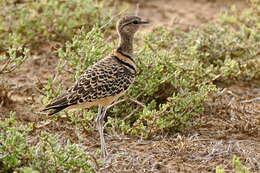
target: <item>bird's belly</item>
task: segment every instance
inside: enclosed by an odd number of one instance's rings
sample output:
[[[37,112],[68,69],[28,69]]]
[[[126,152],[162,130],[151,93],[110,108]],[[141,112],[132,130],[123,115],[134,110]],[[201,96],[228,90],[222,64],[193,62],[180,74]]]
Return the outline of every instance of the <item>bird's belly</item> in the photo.
[[[92,102],[87,102],[73,105],[67,108],[69,109],[72,110],[70,109],[85,108],[90,108],[90,107],[98,105],[107,106],[109,105],[116,100],[122,95],[126,92],[125,91],[123,92],[113,96],[110,96],[103,98],[91,101]]]

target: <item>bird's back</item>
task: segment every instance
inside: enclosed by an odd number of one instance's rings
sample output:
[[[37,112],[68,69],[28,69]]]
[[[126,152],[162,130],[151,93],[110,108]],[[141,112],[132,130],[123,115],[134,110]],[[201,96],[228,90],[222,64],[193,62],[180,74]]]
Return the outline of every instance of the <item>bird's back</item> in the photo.
[[[87,69],[80,77],[73,87],[68,90],[67,92],[53,100],[53,102],[46,106],[45,110],[53,109],[51,113],[50,111],[50,115],[58,112],[66,108],[89,107],[95,105],[110,104],[123,93],[127,90],[132,83],[136,74],[136,68],[132,58],[128,55],[115,51],[109,56],[99,61]]]

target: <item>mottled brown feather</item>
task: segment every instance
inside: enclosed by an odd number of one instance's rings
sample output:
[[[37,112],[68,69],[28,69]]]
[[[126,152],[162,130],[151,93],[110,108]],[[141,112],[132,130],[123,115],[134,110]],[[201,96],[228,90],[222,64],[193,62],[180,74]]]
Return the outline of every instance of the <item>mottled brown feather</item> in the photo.
[[[115,52],[108,57],[107,57],[88,68],[80,77],[73,87],[64,94],[56,98],[53,102],[46,106],[45,110],[56,108],[63,106],[68,106],[68,108],[85,107],[90,107],[96,105],[106,105],[110,104],[129,88],[133,81],[136,74],[130,69],[119,63],[111,56],[115,55],[127,62],[133,64],[133,62],[128,60],[128,59],[119,53]]]
[[[131,55],[133,51],[133,40],[135,32],[138,30],[139,24],[146,23],[148,22],[142,22],[140,17],[136,16],[126,16],[119,20],[117,27],[118,32],[120,37],[120,41],[119,46],[111,55],[99,61],[87,69],[80,77],[73,87],[69,89],[66,93],[54,99],[51,103],[46,106],[44,110],[52,109],[52,112],[49,114],[54,114],[64,109],[69,108],[86,107],[90,107],[96,105],[109,105],[127,90],[133,82],[134,78],[136,75],[136,67]]]

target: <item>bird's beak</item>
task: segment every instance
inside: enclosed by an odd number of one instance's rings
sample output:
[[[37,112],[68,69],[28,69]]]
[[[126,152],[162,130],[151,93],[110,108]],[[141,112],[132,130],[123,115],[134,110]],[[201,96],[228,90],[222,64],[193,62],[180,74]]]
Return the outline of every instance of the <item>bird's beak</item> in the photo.
[[[139,21],[138,24],[147,24],[151,23],[147,20],[143,20],[145,21]]]

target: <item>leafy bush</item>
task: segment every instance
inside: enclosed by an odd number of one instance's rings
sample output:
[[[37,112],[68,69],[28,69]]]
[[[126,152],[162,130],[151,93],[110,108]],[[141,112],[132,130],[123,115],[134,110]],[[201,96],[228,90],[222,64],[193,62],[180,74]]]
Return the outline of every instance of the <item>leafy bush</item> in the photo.
[[[41,53],[40,46],[47,45],[51,48],[57,49],[64,42],[71,39],[78,29],[83,28],[88,31],[95,25],[100,27],[107,23],[107,20],[110,15],[110,10],[102,11],[105,1],[100,1],[95,3],[91,0],[79,0],[61,1],[51,0],[35,1],[27,0],[19,1],[13,0],[9,1],[0,1],[0,75],[2,75],[17,69],[29,56],[29,52],[33,55]],[[0,105],[7,105],[9,99],[7,95],[10,90],[10,86],[5,83],[11,83],[8,81],[2,81],[2,77],[0,80]]]
[[[94,26],[91,30],[92,31],[87,32],[85,28],[83,28],[77,32],[77,34],[73,37],[71,42],[67,42],[64,47],[58,50],[58,53],[60,60],[58,67],[58,69],[60,72],[64,69],[73,68],[70,70],[72,70],[77,73],[73,74],[75,78],[77,78],[83,73],[86,68],[98,60],[102,58],[112,50],[112,46],[105,41],[104,38],[104,33],[100,30],[98,26]],[[65,62],[63,61],[67,62],[69,63],[63,63]]]
[[[139,69],[139,74],[134,84],[128,93],[133,99],[127,99],[124,104],[116,105],[109,111],[114,113],[108,119],[108,124],[115,129],[127,134],[140,135],[147,137],[159,133],[169,131],[179,131],[192,124],[190,118],[195,116],[203,112],[203,105],[208,98],[209,93],[217,91],[215,84],[220,81],[226,83],[230,83],[235,80],[245,80],[260,79],[260,65],[258,57],[259,53],[257,46],[259,43],[259,32],[255,23],[257,16],[256,9],[252,8],[240,16],[238,15],[237,20],[226,22],[229,15],[225,14],[221,17],[218,22],[206,25],[190,32],[186,32],[174,27],[167,28],[163,27],[156,28],[155,30],[144,37],[145,45],[138,49],[136,62]],[[67,64],[66,69],[76,70],[76,78],[83,72],[85,68],[109,53],[114,45],[108,44],[98,28],[95,28],[88,33],[81,31],[72,40],[74,41],[66,43],[65,48],[59,50],[60,64]],[[145,104],[145,108],[136,102],[132,100],[137,100]]]
[[[9,105],[11,102],[11,101],[8,96],[9,91],[11,91],[11,85],[7,80],[7,82],[3,80],[2,76],[15,70],[21,66],[29,56],[29,50],[25,48],[21,47],[10,47],[4,54],[0,55],[0,107],[3,106]]]
[[[77,144],[73,144],[68,140],[65,144],[61,144],[59,140],[60,136],[56,135],[51,135],[46,132],[42,132],[39,137],[32,138],[28,135],[33,131],[34,128],[32,124],[26,125],[20,125],[15,119],[15,114],[12,113],[10,118],[0,122],[0,172],[14,172],[12,171],[26,172],[30,171],[31,172],[94,172],[93,168],[89,165],[89,158],[84,150]]]
[[[4,74],[5,73],[9,73],[13,71],[17,68],[28,58],[29,54],[29,49],[21,47],[10,47],[6,53],[4,54],[6,55],[0,55],[0,75]]]
[[[17,43],[24,45],[31,46],[36,46],[43,43],[50,41],[63,42],[71,39],[72,35],[74,35],[76,30],[84,26],[89,31],[94,24],[100,26],[104,24],[109,15],[109,10],[106,10],[106,12],[101,11],[104,1],[94,3],[92,0],[81,0],[59,1],[54,0],[32,1],[28,0],[20,1],[13,1],[1,1],[0,4],[0,47],[3,48],[7,48],[12,45],[12,41],[9,38],[10,35],[15,34]]]

